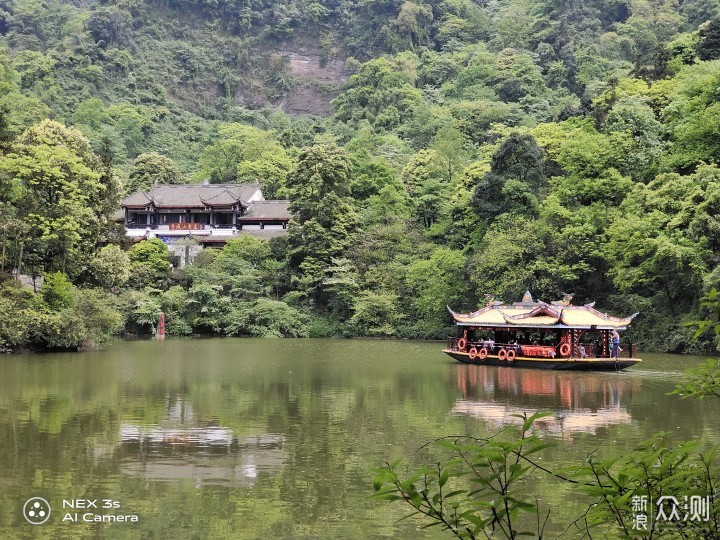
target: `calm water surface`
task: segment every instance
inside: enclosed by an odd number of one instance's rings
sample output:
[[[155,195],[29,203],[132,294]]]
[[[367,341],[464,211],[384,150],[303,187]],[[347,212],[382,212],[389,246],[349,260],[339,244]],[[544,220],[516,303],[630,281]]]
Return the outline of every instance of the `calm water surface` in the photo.
[[[346,340],[190,339],[115,343],[102,352],[0,357],[0,538],[444,538],[438,531],[419,531],[420,521],[396,521],[407,513],[404,507],[371,500],[371,468],[399,457],[415,456],[415,463],[433,456],[413,454],[425,441],[445,435],[467,433],[480,436],[499,430],[521,412],[553,411],[537,426],[545,438],[557,442],[541,459],[555,466],[580,463],[589,452],[610,453],[631,449],[657,431],[667,431],[682,439],[698,438],[709,444],[720,442],[720,420],[716,403],[667,396],[685,369],[701,363],[702,358],[646,354],[644,364],[622,373],[567,373],[460,365],[443,356],[440,343]],[[553,531],[583,511],[570,491],[540,486],[541,503],[552,510],[550,527]],[[32,496],[44,497],[53,509],[44,525],[29,525],[21,514],[25,501]],[[120,507],[112,510],[63,510],[63,499],[111,500]],[[138,515],[138,523],[82,523],[83,513]],[[78,511],[79,523],[62,519]]]

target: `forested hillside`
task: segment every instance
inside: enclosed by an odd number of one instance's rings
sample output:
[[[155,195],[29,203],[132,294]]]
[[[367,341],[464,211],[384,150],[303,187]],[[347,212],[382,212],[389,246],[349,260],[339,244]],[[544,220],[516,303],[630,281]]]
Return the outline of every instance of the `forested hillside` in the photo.
[[[514,302],[527,290],[547,302],[574,291],[576,304],[595,301],[601,309],[625,315],[639,311],[631,338],[648,349],[682,351],[715,344],[692,344],[685,319],[703,317],[700,298],[720,281],[720,1],[566,0],[414,1],[124,0],[119,2],[0,0],[0,221],[2,225],[2,270],[49,276],[40,294],[5,280],[0,301],[0,348],[68,348],[120,330],[149,333],[161,309],[168,314],[169,331],[177,334],[444,337],[449,321],[444,305],[467,311],[493,298]],[[110,217],[121,194],[153,182],[234,182],[259,177],[266,197],[288,197],[295,217],[288,237],[269,244],[243,237],[220,251],[205,251],[188,270],[168,272],[164,245],[148,241],[129,249]],[[325,116],[292,115],[302,100]],[[298,58],[318,63],[300,70]]]

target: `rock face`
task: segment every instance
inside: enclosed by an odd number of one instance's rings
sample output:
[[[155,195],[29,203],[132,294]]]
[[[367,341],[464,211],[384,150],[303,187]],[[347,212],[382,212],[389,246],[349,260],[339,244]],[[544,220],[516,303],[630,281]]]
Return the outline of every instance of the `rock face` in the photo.
[[[305,51],[280,50],[280,54],[289,61],[289,65],[290,71],[294,77],[311,79],[323,83],[332,83],[340,85],[347,81],[349,73],[345,68],[345,64],[344,60],[338,59],[332,59],[327,62],[325,66],[321,66],[321,58],[319,54]]]
[[[341,86],[346,82],[350,74],[345,68],[345,62],[341,59],[331,59],[322,67],[321,62],[321,57],[319,53],[302,49],[298,50],[282,49],[278,52],[287,62],[289,72],[293,76],[295,83],[277,105],[287,112],[293,114],[304,114],[322,116],[328,116],[331,111],[330,103],[337,95]]]

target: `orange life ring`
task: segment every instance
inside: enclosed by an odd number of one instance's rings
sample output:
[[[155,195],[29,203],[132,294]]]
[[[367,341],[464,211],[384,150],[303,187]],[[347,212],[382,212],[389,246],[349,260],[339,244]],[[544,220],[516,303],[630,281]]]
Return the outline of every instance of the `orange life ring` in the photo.
[[[502,362],[503,362],[507,359],[507,355],[508,351],[505,349],[503,348],[502,347],[498,353],[498,359]]]
[[[465,338],[460,338],[457,343],[457,346],[459,350],[464,351],[467,345],[467,342]]]
[[[483,347],[478,351],[478,357],[482,360],[486,359],[487,355],[488,357],[488,352],[487,348]]]
[[[560,355],[564,357],[568,357],[570,355],[571,351],[571,347],[569,343],[562,343],[564,344],[560,345],[559,351]]]
[[[507,351],[507,360],[510,364],[511,363],[515,360],[516,356],[516,354],[515,350],[511,349]]]
[[[477,357],[478,353],[476,348],[475,347],[471,347],[469,351],[469,357],[470,359],[474,359]]]

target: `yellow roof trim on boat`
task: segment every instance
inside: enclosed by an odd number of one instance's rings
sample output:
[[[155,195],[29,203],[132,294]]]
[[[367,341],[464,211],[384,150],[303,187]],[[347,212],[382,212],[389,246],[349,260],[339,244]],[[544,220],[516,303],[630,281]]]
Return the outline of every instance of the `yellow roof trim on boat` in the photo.
[[[510,305],[504,305],[499,302],[494,302],[477,311],[467,314],[456,313],[447,307],[457,324],[465,326],[471,325],[484,326],[549,327],[562,327],[590,329],[625,329],[631,322],[637,313],[625,318],[614,317],[594,309],[594,303],[581,306],[566,305],[561,302],[556,302],[551,305],[540,301],[532,302],[517,302]]]
[[[552,326],[558,324],[560,319],[559,317],[553,317],[545,315],[540,315],[538,316],[514,318],[509,317],[505,317],[505,321],[509,324],[516,326]]]

